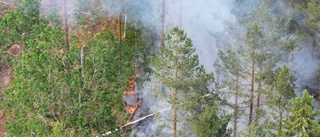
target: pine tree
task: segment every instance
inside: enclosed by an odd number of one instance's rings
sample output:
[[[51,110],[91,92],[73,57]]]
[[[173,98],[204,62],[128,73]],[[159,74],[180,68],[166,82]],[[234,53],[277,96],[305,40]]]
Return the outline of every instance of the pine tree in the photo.
[[[164,41],[165,39],[163,35],[165,30],[164,31],[165,27],[165,13],[166,5],[165,1],[167,0],[162,0],[162,6],[161,21],[161,32],[160,36],[161,34],[160,39],[160,46],[163,47],[164,45]]]
[[[180,133],[188,134],[188,131],[181,129],[177,129],[177,124],[186,124],[185,120],[189,121],[197,129],[204,128],[214,132],[207,133],[195,132],[201,136],[218,135],[218,129],[225,129],[224,125],[226,124],[228,120],[221,120],[221,127],[217,126],[209,126],[214,124],[206,120],[213,120],[220,116],[217,112],[216,101],[219,100],[215,97],[210,99],[203,96],[211,92],[208,87],[209,85],[213,84],[214,77],[212,73],[207,74],[202,66],[199,65],[198,56],[194,54],[195,50],[193,47],[191,39],[189,39],[183,30],[179,30],[178,27],[174,27],[168,32],[170,33],[164,35],[166,40],[167,46],[160,48],[160,53],[152,58],[151,62],[154,67],[154,72],[156,79],[168,89],[165,93],[157,92],[168,100],[168,103],[172,106],[173,112],[172,125],[173,133],[172,131],[173,136],[177,136]],[[203,122],[211,123],[209,125],[204,125]],[[205,115],[211,112],[213,112],[211,116]],[[184,113],[191,113],[188,115],[181,115]]]
[[[129,77],[135,74],[134,63],[144,62],[139,69],[148,65],[146,58],[148,52],[148,48],[144,42],[142,31],[131,26],[128,27],[128,36],[121,47],[118,44],[118,39],[110,32],[100,32],[95,35],[84,40],[88,44],[86,52],[86,60],[84,64],[79,64],[80,60],[80,49],[76,40],[72,39],[69,49],[65,46],[64,38],[65,34],[59,25],[52,27],[46,19],[28,12],[34,10],[27,10],[23,11],[16,9],[7,14],[0,22],[1,31],[0,35],[6,45],[18,43],[24,47],[24,53],[20,59],[11,61],[15,70],[14,79],[11,84],[4,92],[6,97],[1,105],[5,110],[7,114],[16,117],[10,120],[5,126],[9,136],[67,136],[71,135],[80,136],[92,136],[92,132],[99,133],[115,128],[117,123],[122,124],[126,122],[125,113],[123,109],[122,96],[124,91],[127,91]],[[33,2],[25,5],[33,6],[38,5]],[[68,67],[70,69],[70,73],[65,72]],[[68,60],[70,67],[66,66]],[[124,115],[121,117],[116,117],[119,115]],[[68,80],[70,83],[66,84]]]
[[[287,109],[291,112],[289,117],[287,118],[289,119],[284,120],[284,129],[279,134],[279,136],[295,136],[310,137],[308,136],[315,137],[319,137],[320,135],[320,127],[319,129],[320,124],[318,120],[314,119],[319,116],[320,116],[320,112],[319,111],[315,112],[312,110],[314,110],[314,106],[312,105],[313,97],[306,91],[308,90],[304,90],[301,98],[294,98],[292,101],[292,106],[288,106]]]
[[[236,137],[237,135],[238,120],[242,115],[244,110],[240,107],[240,99],[245,98],[244,93],[243,94],[244,88],[241,86],[244,85],[243,80],[241,79],[245,78],[244,72],[246,71],[246,67],[240,62],[243,62],[240,57],[238,53],[231,50],[227,50],[226,52],[220,52],[220,58],[222,62],[221,64],[216,64],[216,68],[217,66],[219,71],[225,78],[223,81],[223,85],[229,88],[231,95],[228,96],[234,96],[234,104],[231,104],[231,108],[233,109],[233,136]]]
[[[281,60],[285,60],[288,55],[296,46],[295,40],[285,31],[287,27],[286,24],[287,20],[278,19],[274,17],[275,13],[270,8],[270,2],[267,0],[253,2],[255,5],[248,11],[241,12],[240,14],[236,14],[237,18],[236,26],[232,26],[230,42],[230,45],[235,45],[222,52],[229,56],[228,50],[236,56],[235,60],[230,62],[237,66],[239,61],[241,65],[241,73],[238,78],[240,79],[240,90],[245,89],[250,90],[248,102],[247,103],[247,98],[243,97],[240,99],[242,104],[248,105],[249,118],[248,125],[255,124],[248,128],[248,135],[251,135],[251,129],[259,129],[259,135],[265,135],[267,130],[266,129],[268,122],[265,122],[270,118],[266,117],[267,107],[260,107],[268,105],[266,98],[268,97],[270,92],[274,92],[273,85],[274,87],[275,70],[278,68],[276,64]],[[233,85],[237,85],[235,73],[229,73],[225,79],[228,82],[233,83]],[[238,1],[240,5],[252,2],[248,0],[243,2]],[[228,62],[227,60],[222,61],[224,65]],[[229,71],[234,69],[229,67]],[[228,79],[228,75],[233,77]]]
[[[270,129],[268,130],[276,130],[279,132],[281,132],[283,128],[283,120],[286,119],[286,115],[288,111],[285,106],[289,105],[292,98],[296,96],[294,92],[295,87],[294,82],[296,78],[290,74],[289,69],[286,65],[283,65],[278,71],[275,76],[274,83],[273,81],[274,91],[269,93],[267,97],[268,99],[268,105],[270,110],[269,111],[273,118],[274,122],[270,122]],[[271,121],[273,120],[268,120]]]

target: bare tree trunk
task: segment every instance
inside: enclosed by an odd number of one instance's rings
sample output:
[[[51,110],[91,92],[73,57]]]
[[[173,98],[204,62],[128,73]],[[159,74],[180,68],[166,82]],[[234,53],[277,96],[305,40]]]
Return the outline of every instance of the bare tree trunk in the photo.
[[[83,82],[84,74],[84,70],[85,56],[85,46],[82,46],[81,48],[80,57],[81,61],[80,59],[81,74],[81,78]]]
[[[125,40],[126,35],[127,21],[127,0],[125,0],[124,11],[124,28],[123,37]]]
[[[282,108],[280,104],[282,100],[282,97],[280,97],[279,101],[279,105],[280,115],[279,113],[280,117],[279,123],[280,129],[281,131],[282,129],[282,118],[283,120],[282,116],[283,118]]]
[[[258,90],[257,99],[257,111],[260,107],[260,103],[261,95],[261,90],[262,82],[260,79],[258,82],[258,88],[257,92]],[[256,115],[255,121],[256,119],[256,124],[258,124],[259,120],[259,116]],[[261,66],[262,66],[260,62],[259,64],[259,69],[261,72]]]
[[[182,0],[180,0],[179,3],[179,28],[182,28]]]
[[[236,137],[237,135],[237,125],[238,111],[238,96],[239,92],[238,94],[239,90],[238,91],[239,83],[239,77],[237,74],[236,81],[236,86],[235,101],[234,115],[234,119],[233,132],[233,136]]]
[[[178,93],[176,86],[174,91],[173,98],[173,112],[174,110],[173,114],[174,112],[173,127],[173,137],[177,137],[177,99],[178,101],[177,96],[177,91]],[[175,81],[177,81],[178,67],[178,61],[179,60],[175,59]],[[177,53],[176,51],[176,55],[177,57]]]
[[[122,8],[121,4],[121,0],[119,0],[119,4],[118,7],[119,5],[118,10],[118,34],[119,44],[121,44],[121,12]]]
[[[123,130],[124,129],[129,126],[133,125],[142,121],[150,117],[152,117],[156,114],[166,111],[172,109],[170,108],[167,108],[163,109],[159,111],[155,112],[140,118],[130,123],[128,123],[125,125],[120,127],[113,130],[97,136],[95,137],[106,136],[111,135],[112,133]]]
[[[251,84],[250,97],[250,108],[249,117],[249,121],[248,126],[250,126],[252,122],[253,112],[253,104],[254,94],[253,96],[254,88],[254,83],[255,85],[254,80],[255,75],[254,72],[255,74],[255,69],[254,67],[255,63],[253,59],[252,66],[251,80]]]
[[[65,37],[65,41],[67,49],[67,52],[69,52],[69,41],[68,26],[67,11],[67,5],[66,0],[64,0],[64,22],[63,20],[64,24],[64,27],[66,35]]]
[[[162,7],[161,22],[161,27],[160,42],[160,46],[163,47],[164,47],[164,40],[163,36],[164,30],[165,16],[165,0],[163,0]]]
[[[320,99],[320,74],[318,74],[318,99]]]
[[[111,134],[120,130],[122,130],[129,126],[133,125],[142,121],[150,117],[152,117],[156,114],[166,111],[171,109],[171,107],[170,107],[163,109],[150,114],[142,117],[130,123],[125,124],[125,125],[120,127],[113,130],[100,135],[98,136],[106,136]],[[212,94],[208,94],[201,97],[206,97],[211,95]],[[226,89],[221,89],[221,91],[224,90]]]
[[[173,137],[177,137],[177,103],[176,105],[177,101],[177,90],[175,90],[174,93],[173,97],[174,99],[173,109],[174,113],[173,128]]]
[[[215,91],[218,92],[220,87],[219,88],[220,84],[220,82],[219,75],[220,77],[219,70],[217,68],[218,68],[217,66],[215,71],[216,72],[215,76],[216,75],[215,77],[216,85]],[[216,48],[217,52],[216,65],[220,64],[219,63],[219,56],[220,52],[218,48]]]

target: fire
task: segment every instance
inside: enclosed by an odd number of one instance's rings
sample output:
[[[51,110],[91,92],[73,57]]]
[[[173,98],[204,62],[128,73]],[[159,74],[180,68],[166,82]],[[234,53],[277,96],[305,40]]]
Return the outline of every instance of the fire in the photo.
[[[132,119],[128,119],[130,120],[126,123],[128,124],[132,123],[133,120]]]
[[[140,77],[140,74],[136,74],[136,75],[130,77],[129,82],[128,80],[129,84],[129,90],[131,91],[126,91],[123,93],[123,97],[125,97],[127,95],[136,95],[136,96],[138,95],[136,91],[135,90],[136,83],[135,80],[136,79]],[[132,120],[133,116],[137,110],[141,105],[142,104],[142,100],[138,100],[138,96],[137,98],[137,104],[136,102],[135,106],[127,106],[125,107],[126,109],[130,114],[131,115],[127,122],[127,124],[130,124],[133,120],[133,118]]]
[[[134,90],[129,90],[131,91],[125,92],[123,93],[124,97],[126,95],[132,95],[136,93]]]
[[[126,107],[127,110],[130,114],[134,114],[136,110],[137,110],[140,105],[141,107],[142,102],[143,101],[139,100],[136,105],[135,107],[127,106]]]
[[[137,107],[141,106],[142,102],[142,100],[139,100],[136,105]]]
[[[130,80],[129,83],[129,85],[130,89],[134,89],[135,87],[135,81],[134,80]]]
[[[130,77],[129,83],[129,87],[130,91],[127,91],[123,93],[124,97],[126,95],[131,95],[136,94],[136,91],[134,91],[135,89],[135,79],[141,76],[140,75],[139,73],[135,75]]]
[[[131,114],[133,114],[136,110],[138,108],[127,106],[126,107],[127,111]]]
[[[140,74],[138,73],[133,76],[130,77],[133,79],[135,79],[140,77]]]

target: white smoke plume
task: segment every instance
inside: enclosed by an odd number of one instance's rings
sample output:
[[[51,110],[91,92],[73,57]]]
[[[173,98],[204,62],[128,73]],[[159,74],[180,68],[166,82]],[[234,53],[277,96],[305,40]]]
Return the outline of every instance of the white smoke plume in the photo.
[[[234,0],[186,0],[168,1],[166,0],[165,23],[165,32],[174,26],[178,26],[185,31],[192,40],[200,60],[200,64],[204,65],[205,69],[209,72],[213,72],[218,49],[223,49],[224,45],[218,45],[217,41],[222,41],[223,44],[226,39],[222,36],[218,36],[226,31],[226,25],[236,21],[234,14],[247,14],[246,11],[252,9],[258,2],[254,0],[249,1],[241,7],[234,7]],[[160,37],[162,0],[122,0],[125,4],[123,11],[128,14],[126,16],[128,22],[136,23],[140,23],[154,31]],[[297,94],[301,93],[301,90],[307,87],[311,89],[316,89],[317,81],[315,81],[315,72],[319,67],[319,58],[311,53],[313,52],[313,47],[307,42],[299,44],[302,48],[294,53],[294,61],[288,63],[293,72],[297,72],[296,77],[298,78],[296,83],[298,87]],[[157,96],[153,95],[150,88],[154,81],[148,83],[144,83],[138,92],[139,96],[143,99],[142,104],[134,118],[134,120],[151,113],[162,109],[169,106],[166,102],[158,101]],[[166,136],[165,132],[170,134],[171,131],[162,130],[158,128],[159,125],[164,123],[162,118],[154,117],[133,126],[133,134],[140,137],[161,136],[159,135]],[[100,7],[106,12],[105,16],[112,16],[117,17],[118,8],[117,1],[100,0]],[[63,4],[63,0],[42,0],[42,13],[46,15],[52,12],[52,5],[60,6]],[[69,9],[68,10],[69,16],[74,15],[70,13],[76,13],[79,8],[79,3],[75,0],[67,0]],[[279,10],[284,9],[291,9],[284,3],[279,3],[275,8]],[[159,39],[153,42],[155,47],[159,46]],[[170,111],[165,112],[159,115],[170,115]],[[214,38],[212,34],[217,35]],[[286,13],[290,12],[282,10]],[[294,18],[299,19],[299,17]]]

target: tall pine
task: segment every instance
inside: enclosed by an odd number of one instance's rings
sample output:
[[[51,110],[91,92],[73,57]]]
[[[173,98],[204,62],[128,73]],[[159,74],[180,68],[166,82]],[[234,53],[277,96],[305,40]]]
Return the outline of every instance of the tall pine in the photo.
[[[289,112],[290,110],[290,115],[288,119],[284,120],[284,129],[279,134],[279,136],[292,136],[313,137],[319,137],[320,135],[320,124],[318,120],[315,118],[320,116],[320,111],[314,112],[314,107],[312,103],[314,99],[307,91],[308,90],[304,90],[301,98],[294,98],[292,101],[292,105],[288,106]]]
[[[216,136],[227,133],[226,126],[229,120],[223,113],[221,113],[217,106],[219,104],[217,95],[213,93],[208,87],[213,84],[214,78],[212,73],[206,73],[203,67],[199,65],[198,57],[195,53],[195,49],[193,47],[191,39],[189,39],[184,31],[179,29],[178,27],[173,27],[169,33],[164,35],[166,45],[160,48],[160,53],[152,58],[151,62],[154,68],[154,73],[158,81],[161,82],[157,84],[163,84],[167,90],[165,91],[160,91],[156,92],[170,104],[173,110],[172,114],[169,119],[171,124],[170,129],[173,129],[172,134],[175,137],[179,135],[193,135],[195,134],[201,136]],[[177,127],[178,124],[182,125],[190,123],[194,129],[191,130],[196,132],[192,133],[182,126]],[[215,96],[204,96],[212,94]],[[210,132],[201,132],[204,130],[208,131]],[[220,115],[222,119],[219,119]],[[198,129],[204,129],[202,130],[196,130]]]

